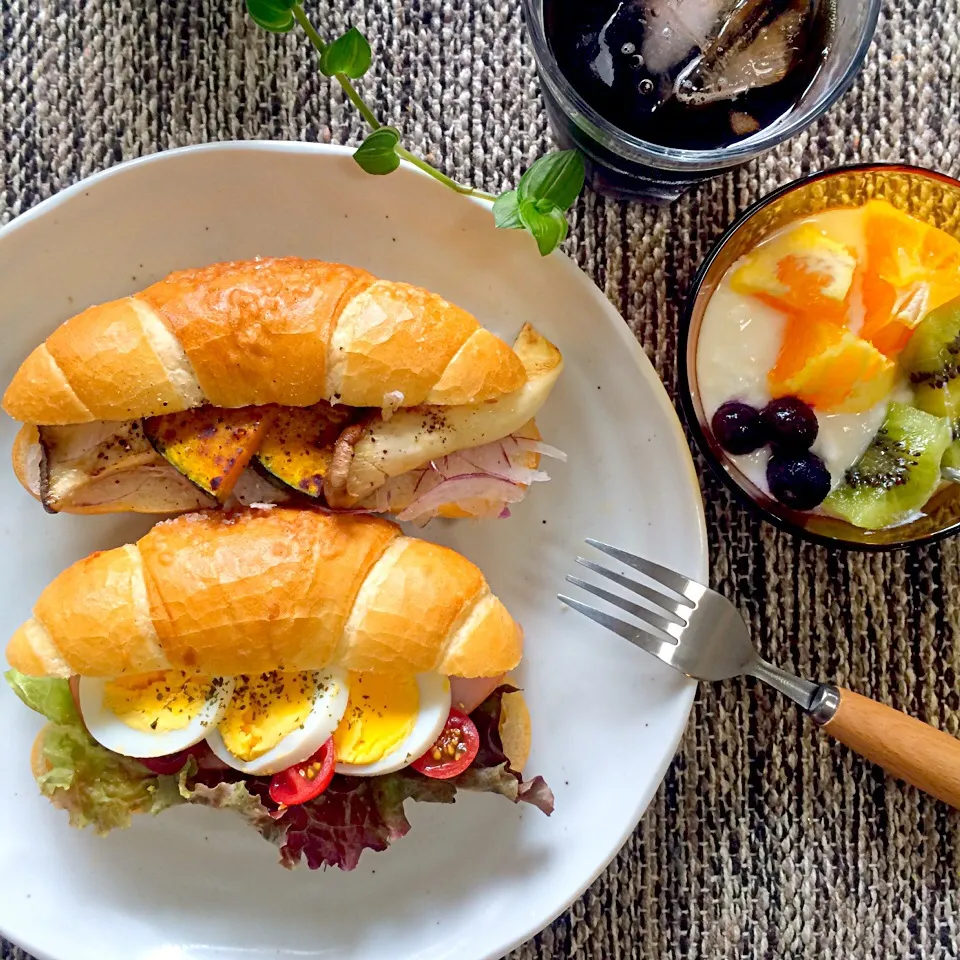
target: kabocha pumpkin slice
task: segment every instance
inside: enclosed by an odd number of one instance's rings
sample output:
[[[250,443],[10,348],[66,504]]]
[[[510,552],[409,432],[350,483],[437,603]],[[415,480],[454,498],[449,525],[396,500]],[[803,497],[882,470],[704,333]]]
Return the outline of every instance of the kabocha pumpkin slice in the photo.
[[[207,406],[184,412],[144,419],[144,432],[158,452],[199,488],[223,502],[228,497],[240,475],[257,449],[274,418],[278,408],[261,406],[227,409]]]
[[[358,419],[358,409],[332,406],[324,401],[309,407],[284,407],[278,409],[270,428],[264,435],[256,455],[256,464],[271,477],[307,496],[318,498],[322,495],[324,479],[330,467],[335,443],[344,429]]]

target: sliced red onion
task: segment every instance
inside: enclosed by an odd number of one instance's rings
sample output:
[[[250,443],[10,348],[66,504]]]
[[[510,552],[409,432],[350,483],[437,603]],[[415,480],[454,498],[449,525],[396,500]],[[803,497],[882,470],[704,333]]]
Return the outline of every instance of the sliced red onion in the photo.
[[[525,494],[524,488],[508,480],[483,473],[474,473],[440,481],[430,490],[420,496],[396,517],[401,521],[415,520],[426,514],[432,515],[441,507],[446,504],[474,498],[493,501],[503,504],[519,502]]]
[[[511,436],[511,439],[517,444],[520,449],[540,454],[547,457],[557,459],[563,462],[567,461],[568,457],[566,453],[558,448],[544,443],[541,441],[521,437]]]
[[[484,467],[470,461],[463,452],[458,452],[430,462],[430,468],[445,480],[478,472],[487,472]]]
[[[499,441],[463,451],[455,455],[470,465],[468,470],[458,470],[458,474],[480,471],[507,480],[513,483],[526,485],[533,482],[549,480],[549,474],[513,463],[503,443]]]

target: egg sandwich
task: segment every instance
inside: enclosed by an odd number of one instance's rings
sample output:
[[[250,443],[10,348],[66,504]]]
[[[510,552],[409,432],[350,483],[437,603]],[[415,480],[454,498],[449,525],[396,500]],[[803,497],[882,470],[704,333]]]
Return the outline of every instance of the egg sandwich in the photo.
[[[99,513],[122,511],[168,514],[240,503],[304,501],[332,509],[387,513],[422,524],[435,516],[503,517],[535,481],[547,480],[540,457],[564,455],[543,442],[534,420],[564,366],[559,351],[528,324],[511,347],[480,325],[474,317],[435,294],[407,284],[381,280],[359,268],[291,257],[232,262],[177,272],[134,295],[91,307],[66,321],[26,358],[3,396],[3,410],[24,424],[14,445],[13,465],[20,482],[52,512]]]
[[[404,799],[452,802],[458,788],[493,792],[552,811],[553,798],[543,779],[523,780],[531,726],[521,694],[504,679],[522,657],[522,632],[473,564],[449,549],[402,535],[397,525],[379,518],[264,506],[257,509],[192,514],[162,522],[136,543],[92,555],[68,568],[49,585],[7,646],[8,682],[24,702],[51,721],[37,737],[31,763],[42,794],[69,812],[72,825],[102,832],[129,824],[131,815],[192,802],[236,810],[281,850],[281,863],[353,868],[364,849],[383,849],[408,830]]]

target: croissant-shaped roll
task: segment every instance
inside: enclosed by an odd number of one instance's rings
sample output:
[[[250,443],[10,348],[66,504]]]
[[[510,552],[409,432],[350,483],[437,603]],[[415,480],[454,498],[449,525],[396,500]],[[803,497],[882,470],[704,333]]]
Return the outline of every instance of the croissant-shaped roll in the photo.
[[[229,408],[272,403],[305,407],[324,400],[357,407],[476,404],[515,391],[525,383],[524,365],[508,345],[480,325],[474,317],[435,294],[404,283],[380,280],[360,268],[290,257],[231,262],[177,272],[133,296],[91,307],[65,322],[27,357],[3,396],[3,407],[14,419],[33,424],[66,425],[100,420],[123,421],[187,410],[205,404]]]
[[[12,667],[29,675],[107,677],[174,668],[223,677],[283,670],[316,670],[335,665],[361,672],[433,672],[462,677],[497,676],[514,668],[522,657],[522,633],[474,565],[448,548],[402,535],[397,525],[382,519],[279,508],[238,512],[203,512],[160,523],[137,543],[94,554],[63,571],[41,594],[31,619],[18,629],[7,647],[7,658]]]

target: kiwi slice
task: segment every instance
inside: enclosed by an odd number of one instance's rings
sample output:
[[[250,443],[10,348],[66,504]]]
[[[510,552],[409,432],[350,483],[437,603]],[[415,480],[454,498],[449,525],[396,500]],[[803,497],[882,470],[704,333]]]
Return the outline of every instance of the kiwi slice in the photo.
[[[945,389],[960,377],[960,296],[929,312],[917,326],[907,345],[900,356],[900,362],[915,388]]]
[[[844,482],[828,496],[822,505],[827,512],[863,529],[881,529],[902,522],[924,506],[941,482],[941,459],[953,439],[949,420],[901,403],[891,403],[883,425],[860,460],[847,471]]]
[[[914,405],[921,410],[939,417],[945,417],[951,425],[953,442],[944,454],[940,467],[945,477],[954,482],[960,482],[960,379],[954,379],[939,387],[924,383],[915,388]]]
[[[941,464],[941,469],[946,479],[956,483],[960,483],[960,439],[955,439],[945,452]]]

